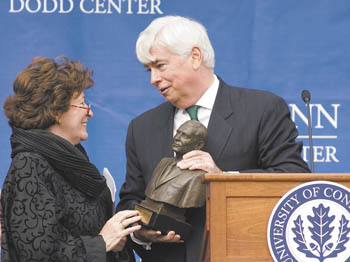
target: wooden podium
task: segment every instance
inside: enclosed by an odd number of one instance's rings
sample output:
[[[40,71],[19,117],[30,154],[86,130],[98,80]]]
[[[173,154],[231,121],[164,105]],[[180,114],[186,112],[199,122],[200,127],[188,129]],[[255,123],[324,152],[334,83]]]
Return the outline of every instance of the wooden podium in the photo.
[[[327,181],[331,181],[342,184],[347,187],[350,187],[350,174],[343,173],[327,174],[320,174],[302,173],[298,174],[290,173],[246,173],[234,174],[225,173],[221,174],[205,174],[204,181],[207,185],[207,197],[206,201],[207,215],[201,255],[201,261],[209,262],[273,262],[267,243],[267,227],[271,212],[281,197],[291,189],[303,183],[320,180]]]

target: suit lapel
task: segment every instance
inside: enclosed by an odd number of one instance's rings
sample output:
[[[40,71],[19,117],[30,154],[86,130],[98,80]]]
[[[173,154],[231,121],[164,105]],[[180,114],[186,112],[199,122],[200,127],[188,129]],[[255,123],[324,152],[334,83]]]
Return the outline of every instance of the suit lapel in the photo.
[[[215,101],[208,126],[208,141],[205,151],[209,152],[213,158],[215,162],[218,162],[226,144],[226,143],[230,136],[232,131],[232,127],[229,123],[230,118],[232,117],[234,113],[232,108],[231,99],[229,88],[220,78],[220,82],[218,92]]]

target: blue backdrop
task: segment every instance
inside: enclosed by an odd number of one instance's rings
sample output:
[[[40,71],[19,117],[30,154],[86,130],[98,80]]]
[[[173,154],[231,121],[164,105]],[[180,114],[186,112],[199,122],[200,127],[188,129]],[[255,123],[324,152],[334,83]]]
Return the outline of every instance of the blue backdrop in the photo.
[[[101,170],[107,166],[116,180],[118,190],[124,180],[125,170],[124,142],[129,121],[142,112],[161,103],[164,99],[149,82],[149,75],[135,57],[135,43],[138,35],[155,17],[172,14],[192,17],[206,26],[216,54],[216,73],[228,83],[238,86],[271,91],[283,97],[289,105],[300,135],[298,139],[304,142],[304,159],[309,160],[306,119],[307,111],[300,97],[301,90],[308,89],[311,93],[312,122],[315,151],[315,168],[317,172],[350,172],[349,152],[350,142],[349,100],[350,93],[350,0],[310,0],[306,1],[284,0],[176,0],[0,0],[0,7],[0,81],[1,85],[0,104],[12,91],[12,83],[18,73],[36,56],[55,57],[61,55],[83,62],[94,71],[95,86],[87,92],[87,98],[93,105],[94,117],[88,123],[89,139],[84,144],[92,161]],[[2,185],[10,163],[10,148],[9,139],[11,131],[2,112],[0,118],[0,185]]]

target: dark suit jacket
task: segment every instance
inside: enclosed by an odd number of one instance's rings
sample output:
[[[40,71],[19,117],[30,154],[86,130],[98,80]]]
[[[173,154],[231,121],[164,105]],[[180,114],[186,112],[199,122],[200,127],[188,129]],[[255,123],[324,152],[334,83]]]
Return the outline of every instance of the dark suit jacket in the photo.
[[[295,125],[290,118],[290,113],[288,107],[282,98],[265,91],[253,90],[228,86],[220,78],[220,85],[208,126],[208,142],[204,150],[210,153],[217,166],[226,171],[255,172],[309,172],[308,166],[302,159],[300,155],[302,144],[294,142],[298,134]],[[128,130],[126,144],[127,166],[126,181],[121,188],[118,209],[132,209],[134,204],[144,199],[144,192],[147,184],[151,178],[154,169],[162,158],[172,156],[171,144],[173,139],[173,125],[175,109],[170,103],[166,102],[146,112],[131,121]],[[184,244],[175,244],[153,243],[151,252],[139,247],[135,247],[145,262],[158,261],[195,262],[199,260],[199,256],[202,238],[202,232],[205,222],[205,208],[188,210],[188,221],[194,225],[194,230],[190,239]]]

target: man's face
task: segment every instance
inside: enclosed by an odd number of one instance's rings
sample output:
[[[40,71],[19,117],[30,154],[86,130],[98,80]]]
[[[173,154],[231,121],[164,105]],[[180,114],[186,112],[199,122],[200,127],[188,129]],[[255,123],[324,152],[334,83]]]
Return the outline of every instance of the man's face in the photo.
[[[198,148],[198,143],[200,138],[196,135],[196,131],[195,127],[190,124],[186,124],[179,127],[176,134],[173,139],[173,142],[172,147],[173,151],[177,153],[184,154]]]
[[[165,98],[169,102],[178,108],[186,108],[192,105],[197,101],[196,92],[197,92],[194,87],[194,73],[191,56],[183,58],[169,51],[164,47],[157,45],[152,47],[150,51],[151,55],[155,57],[156,61],[146,66],[150,72],[150,81],[152,85],[156,86],[158,90]]]

